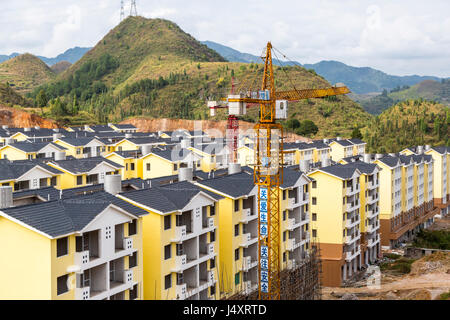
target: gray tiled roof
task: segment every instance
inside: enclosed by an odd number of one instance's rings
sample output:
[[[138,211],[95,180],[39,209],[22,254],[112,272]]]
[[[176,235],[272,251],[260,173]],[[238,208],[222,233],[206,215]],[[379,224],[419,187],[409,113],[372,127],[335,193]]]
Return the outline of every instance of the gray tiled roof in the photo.
[[[60,190],[55,189],[54,187],[50,186],[51,187],[46,187],[37,189],[33,189],[13,192],[13,198],[16,199],[24,198],[32,196],[37,196],[41,197],[44,201],[55,200],[59,199],[60,195]]]
[[[368,163],[361,161],[355,161],[357,162],[352,162],[345,165],[343,166],[353,167],[359,170],[361,173],[366,174],[372,174],[377,167],[377,165],[373,163]]]
[[[47,146],[49,144],[51,144],[57,148],[61,150],[65,150],[67,149],[62,146],[58,145],[52,142],[41,142],[37,143],[31,142],[19,142],[15,143],[9,145],[23,151],[28,152],[36,152]]]
[[[43,163],[37,161],[33,161],[25,160],[23,161],[17,161],[13,162],[3,161],[0,162],[0,181],[7,180],[16,179],[18,178],[35,167],[38,166],[54,174],[62,174],[62,172]]]
[[[357,168],[351,166],[339,164],[335,164],[335,165],[320,168],[321,171],[326,172],[333,175],[346,180],[346,179],[350,179],[354,174],[357,169]]]
[[[283,171],[283,183],[279,186],[282,188],[288,188],[294,186],[297,181],[299,180],[303,173],[300,171],[295,170],[287,168],[284,170]],[[297,167],[299,166],[294,166]]]
[[[164,213],[176,211],[183,209],[191,200],[195,196],[202,191],[217,200],[223,198],[215,194],[207,191],[187,181],[182,182],[179,182],[147,189],[133,191],[122,193],[121,195],[133,201]]]
[[[398,157],[394,157],[387,155],[386,155],[379,159],[377,159],[381,162],[387,165],[392,168],[397,166],[399,159]]]
[[[249,194],[254,187],[254,180],[253,175],[243,172],[234,174],[206,180],[199,181],[197,182],[200,186],[204,186],[230,196],[230,197],[235,198],[241,197]]]
[[[14,218],[52,237],[56,237],[81,231],[86,226],[99,214],[111,204],[113,204],[133,215],[138,216],[146,215],[147,212],[105,192],[100,192],[94,194],[40,203],[10,208],[2,210],[5,214]]]
[[[121,168],[124,167],[112,161],[102,157],[89,157],[91,158],[74,159],[57,161],[53,160],[52,163],[54,163],[60,167],[70,172],[75,173],[83,173],[88,172],[93,169],[98,165],[103,162],[105,162],[111,165],[116,168]]]

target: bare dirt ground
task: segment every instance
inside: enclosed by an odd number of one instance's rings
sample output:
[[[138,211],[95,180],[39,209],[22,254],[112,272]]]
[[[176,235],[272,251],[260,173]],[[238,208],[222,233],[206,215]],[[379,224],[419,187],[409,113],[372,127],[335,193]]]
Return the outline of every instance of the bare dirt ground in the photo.
[[[439,299],[441,294],[450,292],[450,252],[436,252],[431,255],[425,256],[412,263],[410,273],[405,275],[400,275],[389,271],[381,273],[381,284],[379,288],[372,289],[367,286],[367,280],[362,280],[353,284],[351,287],[341,288],[324,287],[322,290],[322,299],[328,300],[339,300],[343,299],[360,300],[432,300]],[[450,218],[444,219],[437,219],[430,230],[450,230]]]

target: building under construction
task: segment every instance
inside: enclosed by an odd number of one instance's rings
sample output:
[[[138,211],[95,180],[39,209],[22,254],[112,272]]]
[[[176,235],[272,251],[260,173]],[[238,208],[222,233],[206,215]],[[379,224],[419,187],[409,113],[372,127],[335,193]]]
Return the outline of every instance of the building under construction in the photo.
[[[320,248],[314,243],[302,263],[291,268],[282,270],[280,273],[280,296],[281,300],[321,300],[321,276],[322,270],[320,256]],[[224,300],[258,300],[258,290],[247,294],[244,290],[234,295],[223,299]]]

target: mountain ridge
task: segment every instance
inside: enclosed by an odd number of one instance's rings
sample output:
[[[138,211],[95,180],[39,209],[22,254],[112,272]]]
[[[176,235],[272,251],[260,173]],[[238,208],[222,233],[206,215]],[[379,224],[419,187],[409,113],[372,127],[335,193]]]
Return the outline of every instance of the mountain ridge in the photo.
[[[417,75],[403,76],[390,75],[382,71],[369,67],[358,67],[350,66],[338,61],[332,60],[326,60],[313,64],[302,64],[298,62],[283,61],[281,64],[285,65],[290,63],[294,63],[302,66],[307,69],[312,69],[318,74],[322,76],[331,83],[337,83],[341,82],[347,85],[353,92],[361,94],[365,93],[380,92],[384,89],[392,89],[398,86],[410,86],[425,80],[433,80],[440,81],[442,78],[431,76],[419,76]],[[252,54],[239,52],[239,51],[212,41],[203,41],[204,44],[217,51],[230,61],[243,62],[254,62],[260,58]]]

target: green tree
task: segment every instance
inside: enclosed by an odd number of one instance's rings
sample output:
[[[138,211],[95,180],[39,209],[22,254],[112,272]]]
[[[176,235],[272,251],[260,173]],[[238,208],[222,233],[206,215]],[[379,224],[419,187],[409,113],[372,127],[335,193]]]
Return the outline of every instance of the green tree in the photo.
[[[353,139],[357,138],[355,139],[362,139],[363,137],[363,136],[359,128],[355,128],[355,130],[354,128],[351,134],[351,138]]]
[[[296,129],[300,127],[300,123],[299,120],[295,119],[289,119],[288,121],[287,119],[286,126],[291,129]]]
[[[309,120],[303,120],[300,124],[300,125],[296,130],[295,132],[300,135],[306,136],[315,135],[318,131],[319,130],[317,126],[313,121]]]
[[[41,89],[36,97],[36,104],[40,109],[41,107],[41,113],[43,116],[43,108],[47,106],[48,100],[47,96],[44,90],[42,89]]]

